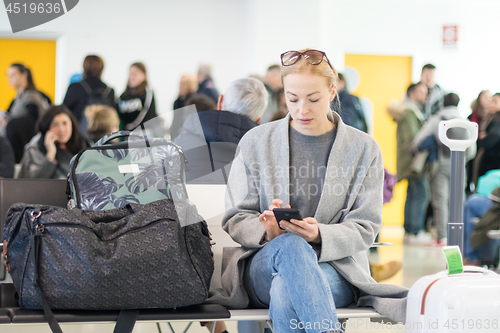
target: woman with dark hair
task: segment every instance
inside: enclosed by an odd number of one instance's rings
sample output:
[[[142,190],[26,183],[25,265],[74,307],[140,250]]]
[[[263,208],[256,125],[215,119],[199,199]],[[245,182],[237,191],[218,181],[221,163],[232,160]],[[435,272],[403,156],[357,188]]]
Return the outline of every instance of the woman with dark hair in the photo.
[[[125,90],[118,100],[117,110],[121,121],[121,128],[128,130],[132,130],[138,126],[156,117],[157,116],[153,91],[148,85],[146,68],[144,64],[140,62],[132,64],[129,69],[129,76],[127,85]]]
[[[68,107],[75,116],[83,131],[86,132],[87,125],[84,110],[86,106],[94,104],[101,104],[110,106],[114,106],[115,93],[113,89],[109,87],[100,79],[104,68],[104,62],[99,56],[93,55],[88,55],[85,59],[83,65],[83,78],[81,81],[70,84],[63,102],[64,105]]]
[[[482,90],[479,94],[477,98],[475,99],[471,105],[472,112],[468,117],[469,120],[478,124],[479,128],[479,131],[481,131],[481,124],[483,119],[489,112],[491,107],[492,101],[492,97],[491,93],[487,90]]]
[[[7,71],[8,79],[11,86],[17,90],[17,94],[7,110],[11,123],[6,125],[6,134],[14,150],[16,161],[18,164],[21,159],[25,146],[36,132],[35,127],[36,122],[48,105],[41,93],[36,89],[31,72],[29,69],[22,64],[16,63],[11,65]]]
[[[471,107],[472,111],[470,115],[467,117],[469,121],[474,122],[478,124],[478,130],[480,134],[483,130],[483,120],[488,114],[492,105],[492,97],[491,93],[487,90],[482,90],[479,94],[477,98],[472,102]],[[477,154],[475,158],[467,162],[466,167],[467,176],[467,180],[466,193],[468,194],[473,193],[477,184],[478,163],[480,162],[482,153],[479,147],[479,142],[476,143],[477,150]]]
[[[66,106],[62,105],[48,107],[49,108],[40,120],[38,124],[38,129],[40,133],[40,137],[38,141],[27,147],[23,156],[21,163],[21,167],[19,178],[36,178],[65,179],[69,171],[69,164],[72,157],[82,149],[91,146],[81,134],[78,123],[75,117]]]

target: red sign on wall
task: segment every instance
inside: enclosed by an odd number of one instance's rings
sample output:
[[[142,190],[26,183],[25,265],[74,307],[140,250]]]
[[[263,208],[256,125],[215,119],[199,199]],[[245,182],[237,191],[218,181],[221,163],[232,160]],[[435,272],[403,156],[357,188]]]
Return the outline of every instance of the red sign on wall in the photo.
[[[456,45],[458,40],[457,35],[458,30],[458,26],[443,26],[443,44],[446,45]]]

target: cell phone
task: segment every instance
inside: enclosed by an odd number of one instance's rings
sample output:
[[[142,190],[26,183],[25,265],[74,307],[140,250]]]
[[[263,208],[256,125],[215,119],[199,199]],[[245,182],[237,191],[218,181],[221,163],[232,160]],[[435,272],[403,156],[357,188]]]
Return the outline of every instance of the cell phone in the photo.
[[[285,220],[290,222],[291,219],[302,220],[303,220],[303,216],[302,218],[300,211],[298,209],[290,208],[276,208],[272,210],[274,214],[279,227],[281,228],[279,229],[285,230],[279,226],[279,222],[282,220]]]

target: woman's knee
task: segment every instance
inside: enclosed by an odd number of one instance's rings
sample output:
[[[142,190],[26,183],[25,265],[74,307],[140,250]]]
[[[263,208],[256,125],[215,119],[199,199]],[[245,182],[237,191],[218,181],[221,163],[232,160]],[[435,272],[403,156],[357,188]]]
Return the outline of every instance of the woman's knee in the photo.
[[[281,249],[292,250],[297,249],[295,250],[300,250],[313,251],[311,245],[302,237],[298,235],[291,233],[286,233],[277,237],[273,240],[277,246]]]

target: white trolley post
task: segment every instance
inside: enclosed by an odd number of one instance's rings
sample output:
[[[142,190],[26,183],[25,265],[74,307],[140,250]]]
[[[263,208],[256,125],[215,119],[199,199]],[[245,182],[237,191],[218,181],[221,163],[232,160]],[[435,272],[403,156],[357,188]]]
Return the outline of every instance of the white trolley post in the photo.
[[[441,142],[449,148],[451,152],[450,195],[448,233],[448,245],[458,245],[463,255],[464,230],[463,229],[463,210],[465,183],[465,150],[477,141],[478,133],[478,124],[462,119],[454,119],[446,121],[439,122],[439,138]],[[447,131],[454,128],[462,128],[469,131],[469,135],[468,139],[461,140],[455,139],[450,139]]]

